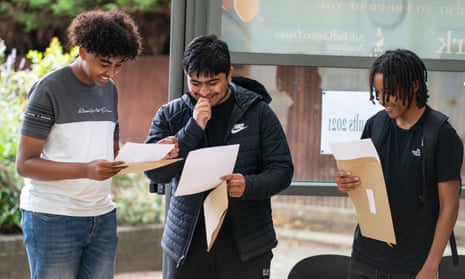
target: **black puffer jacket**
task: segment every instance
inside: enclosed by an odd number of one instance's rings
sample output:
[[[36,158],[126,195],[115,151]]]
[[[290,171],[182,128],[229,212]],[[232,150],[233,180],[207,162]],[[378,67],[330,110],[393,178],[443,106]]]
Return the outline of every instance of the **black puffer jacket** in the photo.
[[[263,86],[256,81],[244,78],[234,78],[231,86],[235,102],[224,140],[224,145],[233,144],[240,144],[239,152],[234,172],[243,174],[246,181],[246,189],[242,199],[230,198],[228,212],[230,216],[241,259],[245,261],[269,251],[277,245],[277,241],[273,225],[270,198],[289,186],[293,173],[293,165],[287,141],[279,121],[267,103],[272,100]],[[153,143],[167,136],[176,135],[180,149],[180,157],[186,157],[189,151],[208,146],[205,140],[205,133],[195,122],[192,117],[195,100],[186,92],[184,95],[161,107],[153,120],[146,142]],[[206,192],[188,196],[171,196],[162,242],[162,246],[165,252],[181,265],[188,251]],[[146,172],[147,176],[155,183],[166,183],[167,178],[171,178],[172,194],[176,189],[181,168],[180,165],[175,174],[167,175],[169,169]],[[243,124],[246,128],[237,133],[231,133],[232,128]],[[238,85],[238,83],[251,88],[253,91]]]

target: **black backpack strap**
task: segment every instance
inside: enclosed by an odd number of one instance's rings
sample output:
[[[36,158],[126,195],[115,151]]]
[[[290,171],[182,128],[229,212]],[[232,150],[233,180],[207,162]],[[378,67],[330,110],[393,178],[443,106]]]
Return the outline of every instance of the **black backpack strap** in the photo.
[[[379,151],[384,143],[385,139],[385,136],[390,119],[385,110],[382,110],[378,112],[373,116],[373,121],[371,127],[370,136],[377,150]]]
[[[435,173],[434,164],[435,150],[437,142],[437,138],[439,131],[440,127],[448,120],[448,117],[442,113],[431,109],[423,125],[421,142],[422,146],[422,167],[423,177],[422,190],[420,196],[421,200],[426,203],[428,198],[427,180],[428,182],[432,178],[428,178],[428,174]],[[458,265],[459,261],[455,237],[454,231],[452,231],[449,241],[453,263],[453,265]]]
[[[454,266],[459,264],[459,259],[457,249],[456,241],[454,232],[453,230],[449,239],[451,251],[452,258],[453,264]]]
[[[422,131],[421,145],[422,151],[421,155],[422,157],[422,165],[423,177],[422,190],[420,195],[420,199],[424,202],[427,202],[428,195],[427,182],[433,178],[427,175],[435,173],[435,165],[434,163],[436,147],[437,138],[440,128],[449,118],[441,112],[430,109],[426,119],[423,124]]]

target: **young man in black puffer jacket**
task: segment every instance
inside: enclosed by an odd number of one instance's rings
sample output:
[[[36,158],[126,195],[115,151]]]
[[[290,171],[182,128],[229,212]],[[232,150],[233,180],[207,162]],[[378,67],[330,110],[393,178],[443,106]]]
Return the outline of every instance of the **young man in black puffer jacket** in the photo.
[[[286,137],[278,119],[269,106],[271,98],[264,87],[256,81],[245,78],[232,78],[233,71],[227,44],[213,35],[196,37],[186,48],[184,55],[184,70],[188,82],[189,92],[161,107],[156,114],[149,131],[146,143],[154,143],[171,136],[172,142],[178,145],[180,157],[186,158],[189,152],[198,148],[235,144],[240,145],[237,161],[232,174],[222,177],[227,183],[229,205],[225,219],[218,236],[210,252],[207,252],[203,207],[203,202],[209,191],[187,196],[174,196],[182,167],[172,174],[167,176],[167,170],[161,169],[147,172],[148,177],[155,183],[165,183],[170,179],[172,192],[162,242],[162,247],[168,256],[166,273],[170,279],[179,278],[237,278],[246,279],[269,278],[272,249],[278,245],[272,220],[271,197],[289,186],[293,173],[293,165]]]

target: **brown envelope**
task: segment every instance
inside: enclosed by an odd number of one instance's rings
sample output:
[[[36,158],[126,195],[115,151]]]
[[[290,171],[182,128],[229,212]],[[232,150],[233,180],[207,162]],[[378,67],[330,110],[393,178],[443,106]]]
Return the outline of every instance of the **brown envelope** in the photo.
[[[396,241],[390,208],[382,169],[380,163],[375,157],[362,157],[360,158],[345,160],[335,160],[339,169],[350,171],[352,175],[360,177],[361,182],[361,186],[353,190],[348,192],[348,194],[355,208],[361,232],[363,236],[386,242],[390,244],[396,244]]]
[[[228,206],[228,200],[227,187],[226,182],[222,182],[222,183],[209,193],[203,204],[204,210],[207,244],[207,252],[210,251],[214,243],[223,223],[226,213]]]

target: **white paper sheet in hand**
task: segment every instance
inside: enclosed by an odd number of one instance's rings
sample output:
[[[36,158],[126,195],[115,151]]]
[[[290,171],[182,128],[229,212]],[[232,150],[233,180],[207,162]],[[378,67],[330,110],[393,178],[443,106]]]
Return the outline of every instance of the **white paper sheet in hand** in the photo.
[[[128,142],[124,144],[115,160],[118,161],[123,161],[127,163],[131,163],[152,161],[156,161],[160,160],[169,153],[169,151],[174,148],[174,144],[149,144]]]
[[[340,142],[330,142],[330,147],[334,156],[336,160],[348,160],[357,158],[368,157],[374,157],[379,160],[378,154],[375,147],[372,142],[370,138],[358,140],[352,140]]]
[[[176,192],[175,191],[175,196],[189,195],[205,191],[214,188],[223,181],[219,178],[224,175],[230,174],[233,172],[236,161],[239,148],[238,144],[231,145],[203,148],[191,151],[187,156]]]

